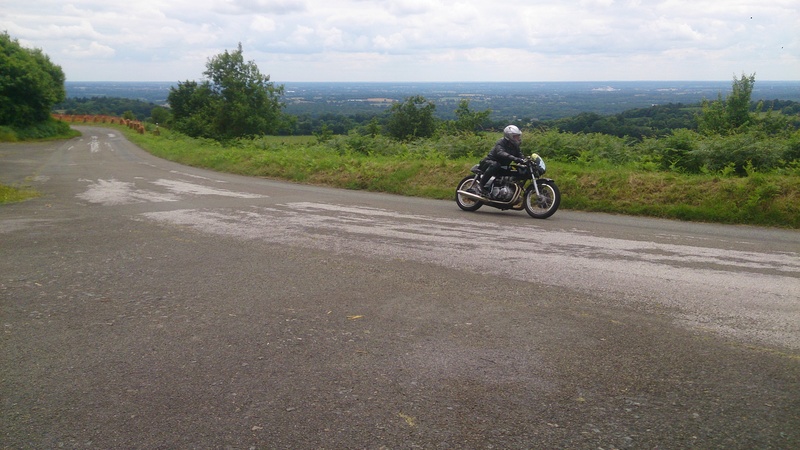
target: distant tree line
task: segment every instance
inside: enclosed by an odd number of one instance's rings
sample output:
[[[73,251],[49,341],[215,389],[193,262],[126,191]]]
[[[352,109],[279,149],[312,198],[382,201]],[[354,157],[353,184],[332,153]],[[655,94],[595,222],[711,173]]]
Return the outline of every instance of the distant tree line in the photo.
[[[621,137],[641,138],[664,136],[677,129],[698,130],[698,115],[702,112],[702,104],[669,103],[669,104],[628,110],[618,114],[604,115],[593,113],[581,113],[571,117],[544,121],[525,118],[491,120],[487,114],[478,121],[473,121],[475,131],[497,130],[514,121],[536,127],[555,128],[570,133],[600,133]],[[74,97],[54,105],[52,110],[69,114],[101,114],[119,116],[166,125],[172,119],[170,109],[150,102],[116,97]],[[290,135],[314,135],[326,129],[335,134],[344,134],[366,126],[375,121],[384,126],[390,114],[387,110],[372,114],[365,113],[341,114],[329,113],[314,115],[308,113],[296,116],[288,127],[280,129],[277,134]],[[800,113],[800,102],[778,99],[751,103],[750,112],[768,111],[789,117],[797,117]],[[463,100],[460,109],[467,108],[468,114],[472,112],[468,100]],[[437,113],[435,118],[445,124],[450,124]],[[798,127],[798,122],[794,121],[793,126]]]
[[[598,133],[641,140],[645,138],[665,136],[678,129],[698,130],[698,118],[703,111],[703,103],[692,104],[672,103],[644,108],[635,108],[616,114],[605,115],[587,112],[564,118],[543,121],[529,118],[509,118],[491,119],[490,110],[473,111],[469,100],[461,100],[457,108],[444,115],[435,104],[431,111],[437,126],[461,132],[498,130],[513,122],[529,127],[555,129],[572,133]],[[361,130],[377,124],[381,129],[387,127],[393,114],[405,107],[405,115],[411,111],[409,105],[397,102],[393,108],[372,113],[337,114],[333,113],[314,114],[306,113],[285,119],[274,133],[282,135],[317,135],[328,133],[335,135],[346,134],[354,130]],[[69,114],[102,114],[119,116],[171,126],[175,121],[169,109],[151,102],[115,97],[68,98],[53,106],[53,110]],[[800,102],[775,99],[748,103],[748,110],[752,113],[787,117],[789,126],[799,127]],[[454,116],[453,120],[441,119],[445,115]]]
[[[622,137],[632,137],[637,139],[667,135],[673,130],[682,128],[689,129],[697,129],[697,116],[701,110],[701,105],[686,105],[679,103],[675,104],[659,105],[648,108],[639,108],[612,115],[602,115],[594,113],[581,113],[572,117],[541,122],[538,123],[543,126],[573,133],[599,133]]]
[[[270,82],[270,76],[261,74],[255,62],[244,62],[241,43],[233,52],[226,51],[207,60],[204,81],[185,81],[170,89],[167,107],[137,100],[111,97],[65,98],[64,73],[39,50],[24,49],[5,32],[0,37],[0,57],[0,125],[17,129],[36,127],[41,122],[51,123],[50,113],[119,115],[128,118],[157,123],[188,135],[225,141],[263,135],[314,135],[324,141],[332,136],[355,133],[364,136],[384,135],[400,141],[443,135],[469,134],[499,130],[511,122],[528,129],[553,130],[582,134],[602,134],[640,141],[650,138],[669,136],[677,130],[686,130],[707,135],[727,135],[757,130],[767,137],[799,129],[800,103],[786,100],[751,101],[755,74],[734,79],[730,95],[692,105],[677,103],[628,110],[617,114],[580,113],[570,117],[547,120],[511,116],[499,117],[490,110],[474,110],[469,100],[460,99],[454,106],[448,99],[448,109],[444,112],[433,102],[420,95],[411,96],[373,114],[287,114],[282,99],[284,87]]]
[[[145,102],[140,100],[116,97],[73,97],[65,100],[53,106],[53,110],[66,114],[83,115],[106,115],[115,116],[132,115],[136,120],[145,121],[155,117],[159,117],[159,111],[163,110],[170,114],[168,109],[150,102]]]

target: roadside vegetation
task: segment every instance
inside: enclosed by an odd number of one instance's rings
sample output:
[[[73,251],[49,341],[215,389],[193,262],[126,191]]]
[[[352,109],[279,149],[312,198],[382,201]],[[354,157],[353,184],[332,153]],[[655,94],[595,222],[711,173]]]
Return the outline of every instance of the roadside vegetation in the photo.
[[[563,193],[562,208],[688,220],[794,228],[800,228],[800,133],[794,104],[751,102],[755,74],[734,79],[730,95],[691,106],[669,104],[666,108],[606,117],[583,115],[548,123],[519,121],[524,131],[523,152],[540,154],[548,164],[547,176],[554,178]],[[341,129],[333,119],[319,123],[305,136],[291,135],[298,125],[298,118],[285,114],[280,99],[284,87],[275,85],[251,62],[244,62],[241,45],[237,49],[208,59],[205,81],[179,83],[169,94],[170,109],[157,106],[139,132],[117,125],[132,141],[158,156],[189,165],[240,174],[347,188],[442,199],[453,198],[455,185],[492,147],[506,122],[492,123],[489,110],[475,112],[464,99],[450,121],[437,118],[435,104],[418,95],[392,105],[383,115],[350,122]],[[3,33],[0,38],[7,55],[0,63],[22,80],[39,66],[38,96],[23,96],[26,85],[15,78],[0,85],[5,107],[0,113],[0,141],[69,136],[69,125],[50,118],[51,108],[63,98],[63,72],[38,50],[25,50]],[[124,118],[137,118],[130,109],[123,114]]]
[[[60,67],[52,63],[47,55],[37,49],[26,49],[9,36],[6,31],[0,34],[0,142],[12,142],[32,140],[69,138],[80,134],[71,129],[68,124],[55,120],[51,116],[51,106],[65,99],[64,74]],[[19,201],[38,196],[36,191],[0,184],[0,204]]]
[[[684,220],[792,228],[800,228],[800,167],[797,163],[767,170],[759,170],[748,160],[731,159],[713,170],[703,165],[695,174],[676,167],[663,158],[674,153],[682,140],[652,140],[633,145],[621,138],[599,135],[576,135],[555,130],[533,131],[524,134],[523,151],[539,153],[548,164],[547,176],[554,178],[562,191],[562,208]],[[404,142],[380,135],[372,136],[353,133],[322,140],[305,137],[264,137],[243,139],[224,144],[209,139],[193,138],[165,130],[159,135],[135,133],[120,127],[133,142],[157,156],[189,165],[250,176],[274,178],[303,183],[439,199],[452,199],[456,184],[487,151],[500,135],[444,135]],[[725,147],[736,148],[748,137],[707,138],[695,136],[698,143],[696,154],[723,152]],[[798,148],[796,136],[794,141],[775,141],[770,152],[779,153]],[[752,149],[762,146],[754,140]]]
[[[19,202],[40,196],[40,194],[33,190],[25,188],[20,188],[12,186],[8,186],[0,184],[0,204]]]
[[[0,90],[0,141],[9,142],[40,139],[71,137],[76,134],[64,123],[51,118],[51,107],[65,99],[66,93],[64,86],[65,76],[60,66],[53,64],[47,55],[38,49],[28,49],[21,46],[17,40],[10,37],[6,31],[0,34]]]

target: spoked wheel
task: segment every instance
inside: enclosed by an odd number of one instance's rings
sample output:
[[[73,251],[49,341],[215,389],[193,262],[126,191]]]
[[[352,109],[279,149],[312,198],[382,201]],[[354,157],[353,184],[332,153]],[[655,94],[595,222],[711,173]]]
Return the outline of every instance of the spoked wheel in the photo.
[[[533,218],[544,219],[553,215],[559,207],[561,194],[554,181],[539,181],[539,189],[540,195],[537,196],[534,185],[529,186],[525,193],[524,203],[524,207],[527,213]]]
[[[475,211],[480,208],[483,204],[481,201],[462,195],[456,192],[455,199],[458,206],[465,211]],[[473,187],[473,186],[476,181],[474,176],[467,176],[459,183],[456,191],[460,190],[465,191]]]

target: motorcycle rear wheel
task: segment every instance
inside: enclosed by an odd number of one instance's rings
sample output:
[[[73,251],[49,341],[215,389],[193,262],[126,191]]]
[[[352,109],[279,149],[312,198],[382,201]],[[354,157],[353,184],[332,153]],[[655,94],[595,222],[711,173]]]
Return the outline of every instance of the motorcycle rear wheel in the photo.
[[[531,217],[539,219],[545,219],[553,215],[560,205],[561,195],[559,190],[555,183],[551,180],[539,181],[539,187],[540,195],[537,196],[536,191],[533,185],[529,186],[525,193],[524,202],[524,207],[526,211]]]
[[[460,181],[456,190],[455,199],[458,206],[465,211],[476,211],[484,204],[480,201],[460,194],[457,191],[461,190],[465,191],[473,187],[476,180],[474,175],[472,176],[467,176]]]

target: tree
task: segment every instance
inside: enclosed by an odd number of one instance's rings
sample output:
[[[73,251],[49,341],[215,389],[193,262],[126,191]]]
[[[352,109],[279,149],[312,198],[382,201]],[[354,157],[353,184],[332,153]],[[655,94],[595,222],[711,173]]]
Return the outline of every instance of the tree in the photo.
[[[377,118],[378,117],[372,117],[370,121],[366,127],[366,132],[373,138],[380,134],[381,126]]]
[[[750,112],[751,95],[755,81],[755,74],[752,74],[748,77],[743,74],[739,80],[734,78],[732,85],[732,91],[727,99],[726,106],[727,119],[731,129],[737,129],[745,127],[749,124],[751,119]]]
[[[408,98],[402,103],[392,105],[390,109],[390,116],[387,125],[387,130],[390,136],[400,140],[409,140],[417,138],[425,138],[433,136],[436,129],[436,124],[434,116],[435,105],[420,95],[416,95]]]
[[[48,57],[39,49],[24,49],[16,39],[12,39],[6,31],[0,35],[0,125],[19,127],[25,127],[49,121],[52,106],[66,99],[66,91],[64,86],[65,76],[60,66],[53,64]]]
[[[151,114],[150,120],[154,123],[160,125],[168,125],[171,120],[171,114],[169,110],[161,106],[157,106],[152,109]]]
[[[327,124],[323,124],[319,132],[314,132],[313,134],[317,139],[317,143],[324,143],[330,141],[334,135],[333,131]]]
[[[177,88],[171,88],[168,97],[168,102],[172,111],[174,120],[173,129],[194,137],[219,138],[213,125],[213,117],[217,109],[215,106],[216,100],[213,94],[210,83],[206,81],[199,83],[187,80],[186,82],[179,82]]]
[[[715,102],[703,101],[702,111],[698,119],[698,129],[705,134],[730,134],[746,128],[751,124],[750,104],[753,87],[755,80],[755,74],[748,76],[742,74],[741,79],[734,78],[731,92],[723,102],[721,93]]]
[[[208,78],[201,83],[190,81],[179,83],[178,88],[171,88],[168,100],[173,111],[176,129],[192,136],[200,136],[223,140],[241,137],[276,133],[283,125],[282,104],[279,99],[284,90],[283,86],[275,86],[270,80],[269,75],[262,75],[254,61],[244,62],[241,42],[236,51],[231,52],[226,51],[209,59],[203,74]]]
[[[464,99],[459,102],[459,107],[455,110],[456,120],[454,124],[457,131],[467,132],[472,133],[478,131],[482,125],[489,119],[491,112],[490,108],[481,112],[473,111],[469,108],[469,100]]]

